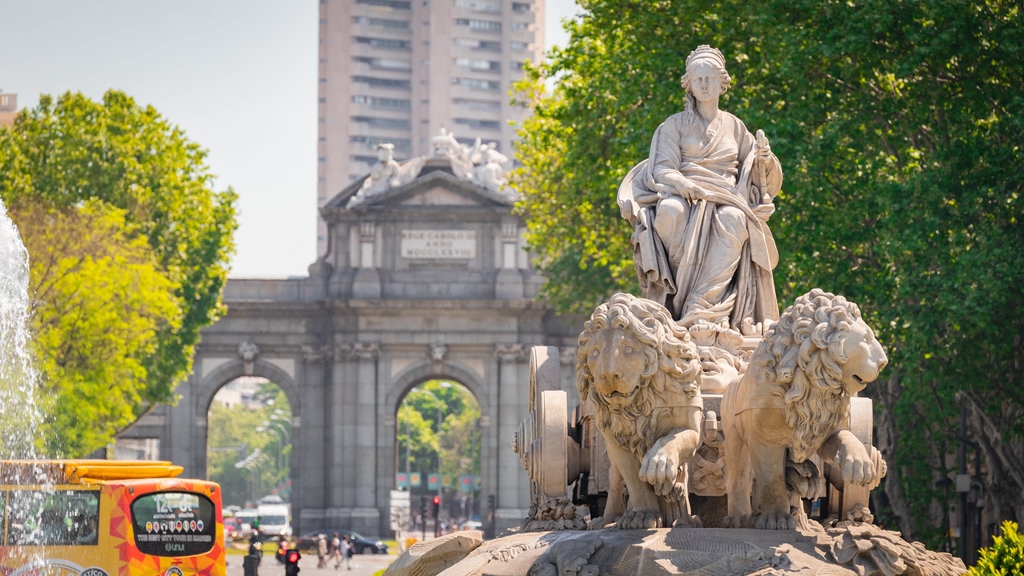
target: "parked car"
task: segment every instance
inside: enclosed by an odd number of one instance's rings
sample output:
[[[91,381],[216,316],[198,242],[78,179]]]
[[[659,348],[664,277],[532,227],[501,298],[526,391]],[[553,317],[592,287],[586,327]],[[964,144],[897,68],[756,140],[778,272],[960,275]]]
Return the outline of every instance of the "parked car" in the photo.
[[[241,521],[233,517],[226,517],[224,520],[224,529],[227,537],[233,540],[236,539],[241,538],[242,525]]]
[[[299,550],[303,552],[315,552],[317,545],[317,540],[320,534],[324,534],[329,543],[335,531],[342,537],[348,535],[349,539],[353,546],[353,553],[358,554],[370,553],[373,554],[387,554],[388,550],[387,546],[379,539],[365,537],[357,533],[351,531],[339,529],[320,529],[305,533],[300,538],[298,544]]]

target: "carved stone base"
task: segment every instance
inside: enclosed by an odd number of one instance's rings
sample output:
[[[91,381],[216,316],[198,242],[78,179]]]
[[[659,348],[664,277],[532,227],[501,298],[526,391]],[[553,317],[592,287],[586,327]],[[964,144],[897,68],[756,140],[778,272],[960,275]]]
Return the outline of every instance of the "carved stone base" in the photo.
[[[424,570],[429,564],[441,576],[504,575],[510,576],[687,575],[749,575],[824,574],[833,576],[880,575],[951,576],[966,573],[964,563],[948,554],[931,552],[918,543],[908,543],[897,533],[864,523],[843,522],[832,527],[805,531],[769,531],[765,530],[681,528],[641,530],[604,530],[514,533],[482,543],[468,551],[465,535],[454,534],[415,545],[394,563],[385,574],[399,576],[428,573]],[[431,549],[444,556],[444,562],[437,562]],[[446,539],[458,539],[459,545],[448,544]]]

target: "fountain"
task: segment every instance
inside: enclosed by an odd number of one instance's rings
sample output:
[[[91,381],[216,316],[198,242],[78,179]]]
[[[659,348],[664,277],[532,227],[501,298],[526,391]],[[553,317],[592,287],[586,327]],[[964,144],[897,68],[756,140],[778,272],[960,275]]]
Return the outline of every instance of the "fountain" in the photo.
[[[4,438],[0,446],[0,459],[33,459],[37,456],[34,444],[34,433],[41,419],[36,399],[37,376],[29,349],[29,299],[28,295],[29,265],[28,254],[15,225],[8,215],[6,207],[0,199],[0,340],[0,406],[5,407],[3,416],[0,420],[0,437]]]

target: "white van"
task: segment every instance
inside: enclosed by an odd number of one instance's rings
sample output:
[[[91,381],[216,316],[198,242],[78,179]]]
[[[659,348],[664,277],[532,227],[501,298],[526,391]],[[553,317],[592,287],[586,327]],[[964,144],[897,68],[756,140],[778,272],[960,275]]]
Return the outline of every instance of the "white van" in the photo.
[[[276,538],[279,536],[291,537],[292,533],[290,513],[290,505],[283,503],[266,503],[260,502],[257,507],[257,511],[259,516],[260,528],[265,538]]]

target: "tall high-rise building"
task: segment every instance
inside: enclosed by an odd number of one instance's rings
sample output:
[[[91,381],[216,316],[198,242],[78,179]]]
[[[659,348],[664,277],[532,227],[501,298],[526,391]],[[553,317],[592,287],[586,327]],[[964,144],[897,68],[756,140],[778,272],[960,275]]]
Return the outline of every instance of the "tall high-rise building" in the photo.
[[[4,126],[12,124],[17,113],[17,94],[4,93],[0,89],[0,126]]]
[[[484,144],[495,143],[499,152],[511,158],[516,129],[509,122],[522,120],[529,110],[511,104],[509,92],[514,81],[522,77],[524,60],[539,62],[543,56],[545,0],[319,0],[318,205],[322,205],[353,180],[369,172],[377,158],[376,147],[378,143],[393,143],[395,158],[399,161],[430,152],[430,139],[444,129],[464,145],[472,145],[478,137]],[[318,233],[318,253],[323,253],[327,244],[322,221]]]

